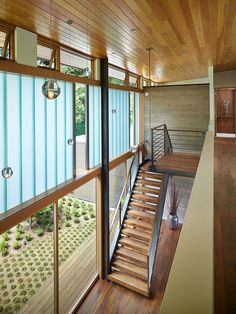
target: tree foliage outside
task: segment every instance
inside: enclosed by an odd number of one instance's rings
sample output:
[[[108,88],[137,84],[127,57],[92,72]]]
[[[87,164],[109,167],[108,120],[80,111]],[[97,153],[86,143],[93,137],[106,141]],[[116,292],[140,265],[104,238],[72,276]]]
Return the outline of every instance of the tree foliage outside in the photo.
[[[76,109],[75,107],[76,115],[76,136],[83,135],[85,134],[85,120],[86,116],[85,112],[86,104],[86,86],[81,85],[77,84],[79,85],[76,85]]]
[[[121,79],[116,78],[114,77],[110,77],[109,75],[108,81],[110,84],[123,85],[124,85],[124,81]]]

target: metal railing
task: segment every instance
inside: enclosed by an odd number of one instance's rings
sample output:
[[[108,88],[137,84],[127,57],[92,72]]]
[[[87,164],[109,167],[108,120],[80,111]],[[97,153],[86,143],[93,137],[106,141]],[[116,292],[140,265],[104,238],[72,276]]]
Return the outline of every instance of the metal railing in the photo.
[[[159,201],[157,210],[156,210],[154,219],[153,228],[151,235],[151,241],[149,245],[148,256],[147,254],[148,274],[148,285],[150,289],[150,287],[153,271],[155,261],[155,257],[158,243],[159,236],[161,224],[163,212],[164,210],[165,200],[167,189],[169,176],[166,173],[163,177],[163,183],[160,192],[160,199]]]
[[[110,226],[110,261],[111,261],[113,254],[115,250],[122,226],[123,222],[125,216],[129,201],[136,178],[138,172],[140,161],[140,147],[138,147],[136,152],[134,155],[128,171],[126,179],[116,208]]]
[[[163,124],[158,126],[151,129],[151,148],[152,152],[151,157],[152,163],[161,159],[163,155],[169,153],[173,152],[173,149],[166,124]]]
[[[151,147],[152,155],[151,153],[152,164],[152,168],[154,161],[158,161],[166,154],[174,152],[191,153],[200,154],[202,149],[205,137],[205,130],[176,129],[172,128],[167,128],[166,123],[158,126],[151,129]]]
[[[177,152],[185,152],[189,153],[200,154],[201,153],[205,137],[205,131],[201,130],[187,129],[178,129],[168,128],[168,133],[171,140],[172,146],[174,151]]]

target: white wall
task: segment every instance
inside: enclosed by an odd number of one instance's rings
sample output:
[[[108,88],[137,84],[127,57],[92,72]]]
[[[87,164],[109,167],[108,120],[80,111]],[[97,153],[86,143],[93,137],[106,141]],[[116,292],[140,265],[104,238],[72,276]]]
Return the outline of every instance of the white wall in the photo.
[[[37,34],[33,33],[21,28],[17,27],[16,26],[15,33],[15,56],[16,62],[22,64],[36,67],[37,65]]]
[[[161,307],[160,314],[213,314],[213,218],[213,188],[214,160],[214,132],[208,132],[205,141],[199,165],[193,187],[177,247]]]

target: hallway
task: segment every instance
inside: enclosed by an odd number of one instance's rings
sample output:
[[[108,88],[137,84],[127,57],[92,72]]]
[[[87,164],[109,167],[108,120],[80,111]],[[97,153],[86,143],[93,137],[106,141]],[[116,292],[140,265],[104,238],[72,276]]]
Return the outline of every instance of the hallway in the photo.
[[[214,247],[215,287],[215,314],[228,314],[235,313],[236,309],[236,139],[217,138],[215,141],[215,167],[214,190]]]

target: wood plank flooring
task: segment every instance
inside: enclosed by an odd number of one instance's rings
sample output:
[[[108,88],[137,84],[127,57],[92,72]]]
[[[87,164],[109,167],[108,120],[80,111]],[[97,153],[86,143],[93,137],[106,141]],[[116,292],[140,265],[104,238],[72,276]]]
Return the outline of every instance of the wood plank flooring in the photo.
[[[214,193],[214,241],[215,245],[214,249],[215,285],[215,314],[230,314],[236,313],[236,139],[229,139],[217,138],[215,141],[215,173],[214,184],[215,188]]]
[[[86,239],[84,243],[60,266],[59,271],[59,310],[61,314],[66,314],[87,289],[89,284],[93,280],[97,273],[96,248],[96,235],[95,231],[90,237]],[[34,313],[41,314],[54,314],[54,308],[53,298],[54,294],[54,286],[53,275],[37,292],[34,296],[30,298],[26,305],[22,309],[19,313],[26,314],[30,314]]]
[[[159,313],[159,311],[162,300],[167,282],[177,243],[180,235],[181,227],[175,231],[169,229],[168,223],[163,219],[160,233],[160,237],[157,252],[152,285],[151,298],[149,299],[114,283],[105,281],[99,279],[94,286],[76,313],[79,314],[92,314],[99,313],[103,314],[124,313],[130,314],[137,313],[144,314]]]
[[[170,153],[172,154],[167,154],[162,157],[159,161],[154,162],[155,170],[156,171],[162,173],[168,173],[170,174],[191,177],[195,177],[200,158],[200,155],[197,155],[185,153]],[[148,163],[147,166],[145,165],[147,167],[148,167]]]

